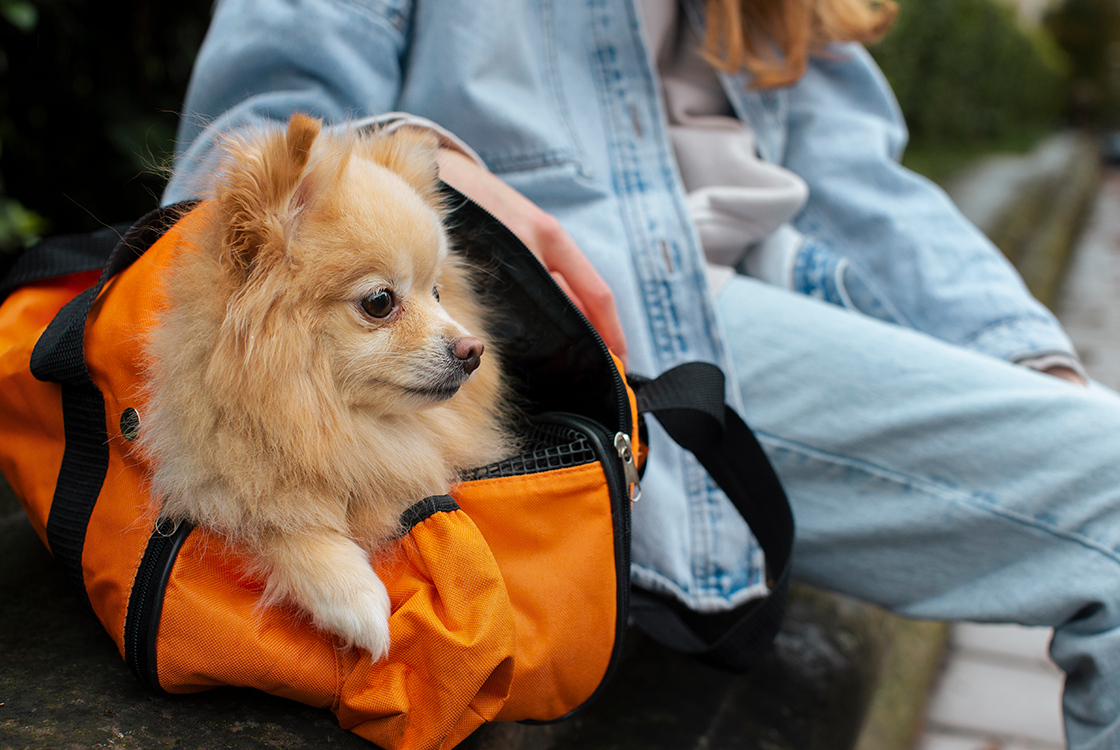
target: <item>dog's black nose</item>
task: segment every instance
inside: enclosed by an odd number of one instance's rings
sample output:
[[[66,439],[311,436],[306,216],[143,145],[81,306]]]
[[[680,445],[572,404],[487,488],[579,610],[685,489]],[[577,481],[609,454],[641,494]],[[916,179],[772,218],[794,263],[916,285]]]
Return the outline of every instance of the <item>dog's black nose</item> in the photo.
[[[466,374],[473,373],[479,366],[481,356],[484,350],[484,343],[476,338],[467,336],[459,339],[455,341],[451,348],[454,356],[459,362]]]

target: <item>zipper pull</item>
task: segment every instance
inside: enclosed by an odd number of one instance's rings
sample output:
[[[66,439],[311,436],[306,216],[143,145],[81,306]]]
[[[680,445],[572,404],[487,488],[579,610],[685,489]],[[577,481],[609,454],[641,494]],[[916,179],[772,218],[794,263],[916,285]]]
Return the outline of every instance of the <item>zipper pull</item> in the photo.
[[[614,446],[620,459],[623,463],[624,476],[631,502],[637,502],[641,497],[640,477],[637,469],[630,439],[628,435],[620,431],[614,436]]]

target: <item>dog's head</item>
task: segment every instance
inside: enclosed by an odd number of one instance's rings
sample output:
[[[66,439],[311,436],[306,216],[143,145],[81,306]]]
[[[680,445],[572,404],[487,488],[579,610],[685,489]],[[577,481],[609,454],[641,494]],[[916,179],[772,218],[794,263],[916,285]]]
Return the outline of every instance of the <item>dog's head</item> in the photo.
[[[230,147],[232,158],[216,195],[220,214],[221,260],[233,289],[210,367],[210,376],[251,389],[281,387],[297,391],[284,397],[300,400],[299,388],[333,391],[348,406],[389,414],[405,413],[450,399],[479,365],[484,345],[466,326],[478,326],[463,268],[449,250],[437,185],[436,140],[406,128],[389,135],[321,133],[319,121],[296,114],[283,131]]]

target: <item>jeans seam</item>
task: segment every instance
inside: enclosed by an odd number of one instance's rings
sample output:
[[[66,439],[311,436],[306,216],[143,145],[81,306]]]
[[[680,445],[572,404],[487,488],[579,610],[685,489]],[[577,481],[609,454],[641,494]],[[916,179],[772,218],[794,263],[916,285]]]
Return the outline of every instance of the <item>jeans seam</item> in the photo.
[[[1084,535],[1057,528],[1031,516],[1011,511],[998,505],[992,500],[982,500],[991,496],[983,493],[972,493],[925,478],[919,478],[877,465],[869,461],[843,456],[755,429],[756,436],[763,445],[769,444],[777,448],[794,451],[849,468],[863,471],[872,476],[917,488],[972,509],[985,511],[1021,525],[1029,527],[1080,545],[1085,548],[1102,554],[1120,566],[1120,553],[1113,549]]]

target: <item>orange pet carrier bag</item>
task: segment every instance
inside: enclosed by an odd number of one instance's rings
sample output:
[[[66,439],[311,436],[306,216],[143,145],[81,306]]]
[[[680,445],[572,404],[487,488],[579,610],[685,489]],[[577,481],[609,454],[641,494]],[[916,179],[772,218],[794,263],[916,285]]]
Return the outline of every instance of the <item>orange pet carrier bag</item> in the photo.
[[[136,675],[155,689],[179,694],[225,685],[252,687],[334,711],[342,726],[384,748],[450,748],[486,721],[561,720],[594,698],[617,664],[632,608],[639,626],[661,641],[728,668],[744,669],[765,649],[781,624],[793,523],[780,486],[748,428],[723,403],[723,375],[711,365],[686,365],[656,379],[627,382],[614,357],[527,249],[486,211],[457,194],[449,224],[458,250],[489,270],[483,295],[508,308],[497,333],[530,418],[524,454],[473,472],[448,495],[421,500],[401,519],[407,532],[374,564],[392,599],[390,655],[378,662],[317,629],[291,608],[259,606],[263,586],[234,544],[204,529],[160,520],[146,480],[150,469],[129,447],[145,425],[140,360],[143,337],[161,300],[159,279],[202,222],[206,204],[184,204],[153,211],[119,237],[112,231],[47,240],[20,257],[0,289],[0,465],[40,537],[91,607]],[[637,591],[631,608],[629,543],[631,494],[638,492],[641,412],[653,413],[676,440],[693,450],[744,514],[768,556],[774,592],[730,625],[712,628],[701,617]]]

